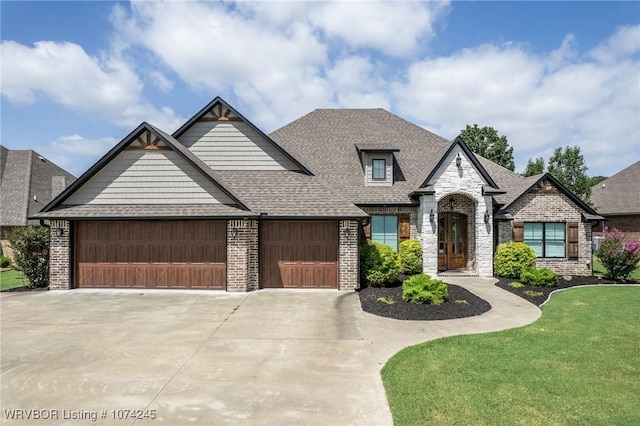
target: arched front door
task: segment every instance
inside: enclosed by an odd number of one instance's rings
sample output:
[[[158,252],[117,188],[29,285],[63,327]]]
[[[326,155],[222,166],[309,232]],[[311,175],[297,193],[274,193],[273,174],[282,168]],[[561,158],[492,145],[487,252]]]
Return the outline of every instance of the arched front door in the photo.
[[[466,269],[467,245],[467,216],[459,213],[439,213],[438,218],[438,270],[462,269]]]

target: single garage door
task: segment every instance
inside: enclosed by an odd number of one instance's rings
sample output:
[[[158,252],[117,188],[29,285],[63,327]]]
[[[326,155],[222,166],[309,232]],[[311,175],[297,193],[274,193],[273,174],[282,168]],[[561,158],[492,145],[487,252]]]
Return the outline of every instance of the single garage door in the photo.
[[[260,282],[262,288],[337,288],[338,278],[338,263],[339,237],[337,221],[261,221],[260,226]]]
[[[75,224],[75,281],[77,287],[176,288],[226,288],[226,221],[80,221]]]

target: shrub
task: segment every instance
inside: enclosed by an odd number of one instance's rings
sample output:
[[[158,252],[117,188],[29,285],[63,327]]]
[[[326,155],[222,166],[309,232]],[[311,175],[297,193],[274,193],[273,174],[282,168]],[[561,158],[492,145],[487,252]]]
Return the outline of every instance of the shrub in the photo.
[[[521,273],[520,280],[522,283],[533,286],[546,287],[554,287],[558,285],[558,274],[551,270],[547,268],[535,269],[537,268],[524,268]]]
[[[375,287],[378,287],[395,282],[398,278],[399,274],[397,253],[390,247],[370,240],[367,244],[362,247],[360,252],[361,260],[362,275],[369,284]]]
[[[28,227],[18,228],[10,234],[9,239],[10,244],[14,251],[15,262],[17,267],[23,272],[29,281],[31,287],[47,287],[49,280],[48,270],[49,264],[49,233],[47,228],[30,226]]]
[[[0,268],[6,268],[10,266],[11,264],[11,259],[7,256],[0,256]]]
[[[432,279],[429,275],[423,274],[418,274],[404,281],[403,286],[403,300],[413,303],[425,303],[435,305],[439,305],[445,302],[448,295],[448,287],[442,280]]]
[[[524,293],[530,297],[539,297],[544,295],[544,293],[542,292],[535,291],[529,290],[524,291]]]
[[[379,303],[390,305],[393,305],[395,302],[392,297],[379,297],[377,300],[378,304]]]
[[[417,240],[406,240],[401,242],[399,246],[398,256],[399,262],[399,272],[409,275],[417,274],[422,272],[422,248],[420,242]]]
[[[518,282],[512,282],[508,284],[509,286],[510,287],[516,289],[522,288],[525,286],[522,283]]]
[[[604,238],[596,252],[596,256],[599,258],[606,270],[606,277],[614,279],[626,279],[637,266],[640,259],[640,243],[635,242],[623,242],[624,236],[619,230],[614,228],[612,232],[605,226],[604,234]]]
[[[519,278],[523,268],[530,267],[535,267],[536,261],[536,255],[532,248],[521,242],[508,242],[498,246],[494,260],[494,271],[497,276],[511,278]]]

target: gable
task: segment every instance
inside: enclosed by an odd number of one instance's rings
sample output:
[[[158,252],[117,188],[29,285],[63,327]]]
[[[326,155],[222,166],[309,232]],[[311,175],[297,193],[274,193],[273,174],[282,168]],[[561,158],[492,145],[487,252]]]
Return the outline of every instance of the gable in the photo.
[[[171,150],[149,149],[126,149],[121,152],[65,200],[64,205],[99,204],[235,204],[233,200],[207,179],[177,153]]]
[[[482,195],[483,186],[490,184],[477,168],[469,155],[461,147],[454,144],[454,149],[450,149],[445,155],[430,175],[426,182],[427,186],[433,186],[437,193],[443,194],[461,191],[478,196]],[[456,165],[459,160],[460,166]]]

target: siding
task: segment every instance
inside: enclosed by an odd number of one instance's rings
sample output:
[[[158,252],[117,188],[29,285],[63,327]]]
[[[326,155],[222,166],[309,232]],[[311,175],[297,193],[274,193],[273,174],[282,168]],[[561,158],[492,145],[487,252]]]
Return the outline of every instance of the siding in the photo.
[[[182,143],[214,170],[300,170],[297,166],[291,161],[270,142],[244,122],[202,121],[196,123],[178,139]]]
[[[363,162],[365,166],[365,186],[393,186],[393,154],[385,152],[384,153],[376,152],[363,152]],[[385,180],[373,180],[373,159],[384,159],[386,163],[385,166]]]
[[[172,151],[125,150],[110,162],[64,203],[70,205],[91,204],[234,204],[232,200],[178,154]]]

